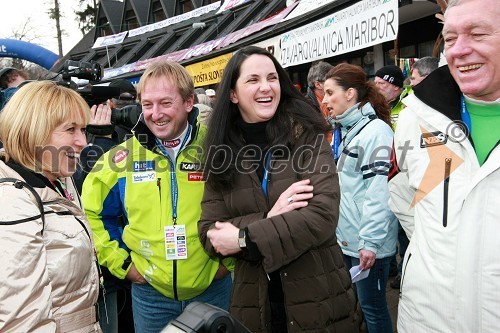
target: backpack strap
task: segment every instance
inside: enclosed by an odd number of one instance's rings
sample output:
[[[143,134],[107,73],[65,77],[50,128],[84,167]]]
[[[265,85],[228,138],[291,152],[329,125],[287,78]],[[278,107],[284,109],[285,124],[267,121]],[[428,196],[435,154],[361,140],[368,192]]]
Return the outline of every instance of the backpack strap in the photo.
[[[21,180],[14,178],[1,178],[0,183],[13,183],[14,187],[18,189],[22,189],[25,188],[29,190],[33,195],[35,199],[36,204],[39,209],[41,214],[40,215],[42,222],[42,229],[41,233],[43,234],[43,232],[45,224],[45,214],[41,197],[39,195],[33,187],[27,183]],[[17,221],[13,222],[12,221],[8,222],[0,222],[0,224],[16,224],[24,221]]]

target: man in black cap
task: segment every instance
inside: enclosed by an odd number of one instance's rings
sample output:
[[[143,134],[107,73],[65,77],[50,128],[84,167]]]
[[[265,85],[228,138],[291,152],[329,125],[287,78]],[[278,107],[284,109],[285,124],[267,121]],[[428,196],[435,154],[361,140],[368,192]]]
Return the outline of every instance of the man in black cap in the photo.
[[[125,79],[117,79],[112,81],[109,85],[109,87],[116,87],[120,89],[120,93],[119,98],[112,98],[111,101],[113,104],[112,108],[118,108],[135,103],[135,100],[137,95],[136,90],[133,84],[129,80]]]
[[[399,106],[401,98],[402,98],[401,93],[403,90],[403,83],[404,79],[403,73],[399,67],[394,65],[388,65],[379,69],[375,74],[375,83],[378,89],[385,97],[391,108],[391,115],[393,127],[397,120],[399,113],[404,107],[404,105]],[[396,110],[396,105],[398,107]]]
[[[401,103],[401,99],[407,95],[407,91],[403,89],[404,76],[400,68],[394,65],[388,65],[381,68],[376,72],[374,81],[378,89],[385,97],[391,108],[391,117],[394,129],[400,111],[404,108],[404,104]]]

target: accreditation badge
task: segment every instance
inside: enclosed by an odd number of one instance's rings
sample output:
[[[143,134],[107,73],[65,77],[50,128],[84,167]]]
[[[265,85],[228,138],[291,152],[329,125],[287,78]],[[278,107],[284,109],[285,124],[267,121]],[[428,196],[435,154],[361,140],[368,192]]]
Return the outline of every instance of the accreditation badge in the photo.
[[[166,260],[174,260],[187,259],[187,242],[186,229],[185,225],[174,225],[172,226],[165,226],[164,230],[165,246]]]

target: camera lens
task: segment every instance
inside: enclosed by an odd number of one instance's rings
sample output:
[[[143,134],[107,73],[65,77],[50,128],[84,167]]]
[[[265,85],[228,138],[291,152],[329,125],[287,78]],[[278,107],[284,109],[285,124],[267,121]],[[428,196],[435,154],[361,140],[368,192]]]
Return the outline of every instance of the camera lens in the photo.
[[[111,122],[116,125],[120,125],[130,129],[133,128],[139,119],[142,110],[141,106],[137,104],[129,105],[120,108],[116,108],[112,109]]]

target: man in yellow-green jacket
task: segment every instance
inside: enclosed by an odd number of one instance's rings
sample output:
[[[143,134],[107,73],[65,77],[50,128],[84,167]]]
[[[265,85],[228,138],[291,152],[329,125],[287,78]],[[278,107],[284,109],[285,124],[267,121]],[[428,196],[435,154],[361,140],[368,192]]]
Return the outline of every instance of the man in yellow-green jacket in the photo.
[[[100,264],[107,267],[116,277],[132,280],[132,306],[136,332],[159,333],[170,321],[179,315],[188,303],[197,301],[209,303],[228,310],[231,287],[231,277],[225,265],[217,259],[208,256],[201,245],[198,236],[197,223],[201,214],[201,201],[204,188],[202,143],[205,133],[205,127],[198,123],[198,110],[193,107],[194,97],[194,87],[192,79],[182,66],[166,61],[151,64],[144,73],[137,88],[138,98],[143,111],[139,121],[133,129],[134,136],[103,155],[86,178],[83,187],[82,200],[92,228]]]

